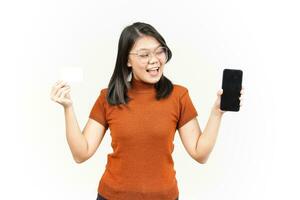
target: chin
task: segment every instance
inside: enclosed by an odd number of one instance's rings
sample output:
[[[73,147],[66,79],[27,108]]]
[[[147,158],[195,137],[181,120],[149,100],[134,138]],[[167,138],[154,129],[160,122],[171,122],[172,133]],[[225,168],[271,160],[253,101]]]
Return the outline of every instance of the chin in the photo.
[[[147,78],[147,82],[155,84],[155,83],[159,82],[160,78],[161,80],[162,75],[158,75],[157,77],[149,78],[151,79]]]

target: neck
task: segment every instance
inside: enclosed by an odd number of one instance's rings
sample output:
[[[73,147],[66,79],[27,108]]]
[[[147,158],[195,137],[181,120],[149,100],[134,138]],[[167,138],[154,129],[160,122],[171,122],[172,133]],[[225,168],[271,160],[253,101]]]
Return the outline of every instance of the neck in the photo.
[[[131,87],[132,91],[142,93],[151,93],[155,92],[155,88],[154,85],[156,84],[151,83],[143,82],[145,81],[135,79],[133,75],[131,82]]]

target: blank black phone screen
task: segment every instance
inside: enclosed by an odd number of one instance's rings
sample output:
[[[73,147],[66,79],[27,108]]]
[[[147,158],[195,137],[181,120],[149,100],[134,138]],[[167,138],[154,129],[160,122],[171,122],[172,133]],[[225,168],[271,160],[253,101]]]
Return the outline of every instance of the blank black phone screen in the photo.
[[[222,85],[223,93],[221,96],[221,102],[220,109],[224,111],[239,111],[240,107],[240,102],[239,98],[240,96],[240,92],[242,88],[242,78],[243,74],[242,70],[232,69],[225,69],[223,70],[223,74]]]

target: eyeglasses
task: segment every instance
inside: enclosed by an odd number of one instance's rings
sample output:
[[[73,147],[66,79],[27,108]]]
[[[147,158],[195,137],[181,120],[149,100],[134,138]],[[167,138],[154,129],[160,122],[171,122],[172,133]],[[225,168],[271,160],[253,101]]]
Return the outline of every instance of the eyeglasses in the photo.
[[[131,52],[128,54],[133,54],[137,55],[137,56],[139,60],[142,64],[146,64],[150,61],[151,55],[152,54],[154,54],[162,63],[166,63],[166,62],[168,58],[168,49],[165,47],[158,47],[158,48],[153,51],[155,52],[152,52],[148,50],[139,50],[135,52]]]

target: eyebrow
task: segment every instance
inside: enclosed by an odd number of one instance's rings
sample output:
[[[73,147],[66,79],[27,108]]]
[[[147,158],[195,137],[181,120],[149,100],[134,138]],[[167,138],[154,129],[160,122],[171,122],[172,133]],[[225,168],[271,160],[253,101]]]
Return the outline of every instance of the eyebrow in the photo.
[[[143,48],[139,49],[136,50],[152,50],[147,48],[146,48]],[[153,48],[154,49],[158,48],[158,47],[162,46],[160,43],[159,45]]]

